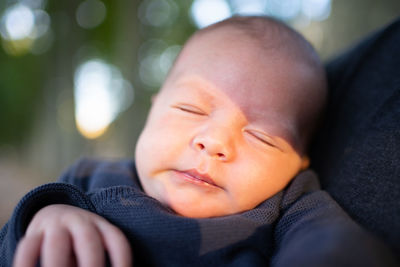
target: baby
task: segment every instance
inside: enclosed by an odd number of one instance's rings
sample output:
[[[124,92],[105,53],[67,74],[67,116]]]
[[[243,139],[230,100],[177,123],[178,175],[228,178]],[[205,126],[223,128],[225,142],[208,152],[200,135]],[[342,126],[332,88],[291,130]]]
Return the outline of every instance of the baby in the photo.
[[[324,69],[311,45],[297,33],[280,22],[264,17],[233,17],[198,31],[184,46],[159,93],[154,97],[151,110],[136,147],[136,161],[106,162],[84,160],[73,167],[61,179],[61,183],[44,185],[29,193],[19,204],[10,221],[1,232],[1,264],[11,264],[17,243],[20,239],[14,262],[14,266],[34,266],[40,255],[41,266],[103,266],[106,260],[105,250],[113,266],[131,266],[135,256],[135,266],[203,266],[207,264],[218,266],[319,265],[339,259],[362,259],[369,265],[369,251],[378,252],[380,247],[352,221],[325,192],[321,191],[313,172],[308,170],[307,145],[320,117],[327,93]],[[364,243],[373,244],[371,251],[363,248]]]
[[[263,18],[233,18],[200,31],[187,42],[154,102],[145,127],[138,141],[136,152],[137,171],[144,191],[180,215],[199,218],[227,215],[251,209],[283,189],[296,174],[308,166],[306,154],[307,143],[323,106],[326,94],[324,70],[311,46],[298,34],[278,22]]]

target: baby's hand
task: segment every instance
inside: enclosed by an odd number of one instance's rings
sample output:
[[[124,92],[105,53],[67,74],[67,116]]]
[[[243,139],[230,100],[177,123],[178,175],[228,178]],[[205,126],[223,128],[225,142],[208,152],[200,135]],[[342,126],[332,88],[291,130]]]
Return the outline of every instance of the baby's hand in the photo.
[[[120,267],[127,266],[132,266],[132,259],[130,247],[128,241],[122,232],[116,227],[98,215],[82,209],[66,205],[50,205],[40,210],[34,217],[29,225],[25,235],[18,245],[14,260],[14,267],[34,267],[40,255],[41,266],[47,267],[54,266],[60,267],[67,266],[74,266],[97,267],[105,265],[105,250],[109,254],[112,265]]]

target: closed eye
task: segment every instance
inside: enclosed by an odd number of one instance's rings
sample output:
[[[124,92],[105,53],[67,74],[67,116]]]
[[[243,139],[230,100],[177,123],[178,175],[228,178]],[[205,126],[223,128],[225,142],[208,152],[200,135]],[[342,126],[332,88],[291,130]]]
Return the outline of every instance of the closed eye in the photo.
[[[280,149],[276,144],[276,142],[270,137],[266,134],[258,131],[252,130],[246,130],[245,132],[247,133],[256,140],[265,145],[279,149]]]
[[[207,115],[207,113],[202,110],[201,109],[191,105],[185,104],[180,104],[176,105],[171,106],[176,109],[181,110],[181,111],[193,114],[203,116]]]

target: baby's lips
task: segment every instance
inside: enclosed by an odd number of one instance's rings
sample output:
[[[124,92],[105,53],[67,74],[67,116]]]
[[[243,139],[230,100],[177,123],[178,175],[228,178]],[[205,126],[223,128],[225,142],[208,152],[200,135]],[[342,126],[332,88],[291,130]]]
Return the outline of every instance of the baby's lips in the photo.
[[[190,170],[186,170],[182,171],[183,173],[201,181],[205,182],[214,186],[218,186],[217,185],[214,181],[207,173],[203,173],[203,174],[199,172],[195,169],[188,169]]]
[[[196,170],[198,169],[192,168],[194,169],[189,169],[185,170],[175,169],[174,171],[184,176],[186,176],[186,178],[197,182],[206,184],[215,188],[217,188],[225,191],[225,189],[221,186],[216,183],[214,179],[212,179],[210,175],[206,173],[202,173],[198,171]]]

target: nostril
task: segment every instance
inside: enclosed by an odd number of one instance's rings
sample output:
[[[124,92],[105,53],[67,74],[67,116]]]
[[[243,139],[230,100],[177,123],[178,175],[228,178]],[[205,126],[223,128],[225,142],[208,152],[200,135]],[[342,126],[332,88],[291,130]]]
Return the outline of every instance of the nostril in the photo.
[[[203,144],[199,143],[197,145],[199,149],[203,150],[205,147]]]
[[[220,158],[225,158],[225,155],[222,153],[217,153],[217,156]]]
[[[195,150],[205,152],[211,156],[220,160],[227,160],[227,155],[219,145],[210,143],[211,144],[208,144],[204,142],[198,141],[197,143],[196,140],[193,144],[193,147]],[[218,151],[222,151],[223,152],[218,152]]]

